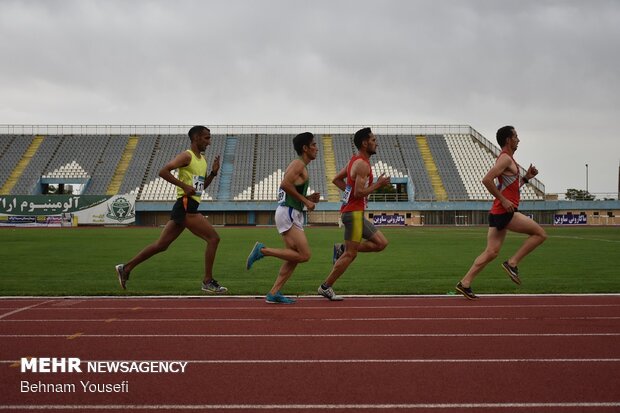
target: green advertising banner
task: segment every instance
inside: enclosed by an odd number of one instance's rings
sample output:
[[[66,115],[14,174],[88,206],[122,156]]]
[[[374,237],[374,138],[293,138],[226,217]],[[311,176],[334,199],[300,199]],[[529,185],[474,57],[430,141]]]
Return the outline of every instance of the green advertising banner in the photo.
[[[112,196],[94,195],[37,195],[33,196],[0,196],[0,217],[4,216],[1,223],[29,223],[30,217],[53,216],[68,215],[76,216],[81,224],[127,224],[135,222],[135,209],[136,195],[116,195]]]
[[[0,196],[0,213],[11,215],[55,215],[70,212],[75,212],[91,208],[107,201],[111,196],[98,196],[88,195],[84,196],[62,195],[37,195],[33,196]]]

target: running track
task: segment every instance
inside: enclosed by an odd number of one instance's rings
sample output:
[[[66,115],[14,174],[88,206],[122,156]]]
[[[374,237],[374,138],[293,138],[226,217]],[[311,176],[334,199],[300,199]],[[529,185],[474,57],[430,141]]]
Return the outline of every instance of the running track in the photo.
[[[0,410],[21,411],[189,411],[386,412],[390,411],[475,412],[620,412],[620,295],[594,296],[486,296],[472,303],[460,297],[347,298],[344,302],[329,302],[320,298],[302,297],[295,306],[276,306],[254,298],[74,298],[0,299]],[[159,360],[188,361],[186,373],[21,373],[18,361],[23,357],[78,357],[83,361],[126,361]],[[76,384],[76,393],[21,393],[20,381]],[[129,382],[128,393],[83,393],[79,380],[101,383]]]

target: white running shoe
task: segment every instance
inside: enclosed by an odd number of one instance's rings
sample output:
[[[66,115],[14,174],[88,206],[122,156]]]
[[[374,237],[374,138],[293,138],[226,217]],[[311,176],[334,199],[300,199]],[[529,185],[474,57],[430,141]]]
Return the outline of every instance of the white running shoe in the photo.
[[[319,286],[318,290],[318,294],[330,300],[331,301],[342,301],[344,298],[341,296],[336,295],[332,287],[325,289],[321,286]]]

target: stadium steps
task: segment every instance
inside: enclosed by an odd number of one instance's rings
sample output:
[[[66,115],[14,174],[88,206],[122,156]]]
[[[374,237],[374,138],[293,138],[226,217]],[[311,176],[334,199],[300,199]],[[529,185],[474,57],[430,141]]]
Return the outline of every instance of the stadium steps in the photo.
[[[129,165],[133,156],[136,147],[138,143],[138,136],[130,136],[128,140],[123,153],[108,187],[105,195],[116,195],[118,192],[122,183]]]
[[[250,199],[254,200],[258,194],[256,192],[257,186],[255,183],[257,179],[257,174],[258,152],[258,135],[254,135],[254,146],[253,159],[252,168],[251,191],[251,195]]]
[[[32,142],[10,175],[0,190],[0,195],[9,195],[11,191],[16,184],[26,168],[33,158],[44,139],[45,138],[39,135],[34,138]]]
[[[437,166],[434,160],[429,146],[427,141],[426,136],[416,136],[416,139],[425,167],[430,178],[431,184],[437,201],[447,201],[448,197],[447,192],[440,177]]]
[[[219,184],[217,199],[222,201],[231,199],[231,193],[232,177],[234,166],[235,155],[238,141],[238,138],[230,135],[226,140],[220,173]]]
[[[322,135],[323,156],[325,169],[324,169],[326,177],[327,187],[327,202],[339,202],[339,189],[333,184],[331,182],[333,178],[337,174],[332,135]]]
[[[150,154],[147,166],[138,191],[137,199],[141,199],[150,173],[150,171],[153,166],[153,162],[156,154],[161,148],[161,135],[157,135],[155,142]]]

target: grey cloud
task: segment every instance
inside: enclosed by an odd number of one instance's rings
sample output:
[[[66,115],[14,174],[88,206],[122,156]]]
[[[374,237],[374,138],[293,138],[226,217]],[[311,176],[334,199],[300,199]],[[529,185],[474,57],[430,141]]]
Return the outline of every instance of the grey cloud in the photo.
[[[592,187],[604,192],[616,189],[619,146],[612,130],[620,105],[619,96],[620,3],[616,1],[505,1],[313,0],[234,0],[226,1],[0,1],[0,87],[6,99],[0,104],[0,115],[5,123],[195,123],[305,123],[463,123],[472,125],[492,140],[496,128],[506,123],[520,125],[526,137],[518,157],[535,157],[548,178],[541,177],[554,192],[581,183],[580,167],[559,173],[565,165],[550,153],[564,145],[583,145],[584,135],[595,142],[578,151],[565,151],[576,166],[587,156],[604,167],[599,176],[594,175]],[[541,157],[539,145],[543,145],[547,154]]]

